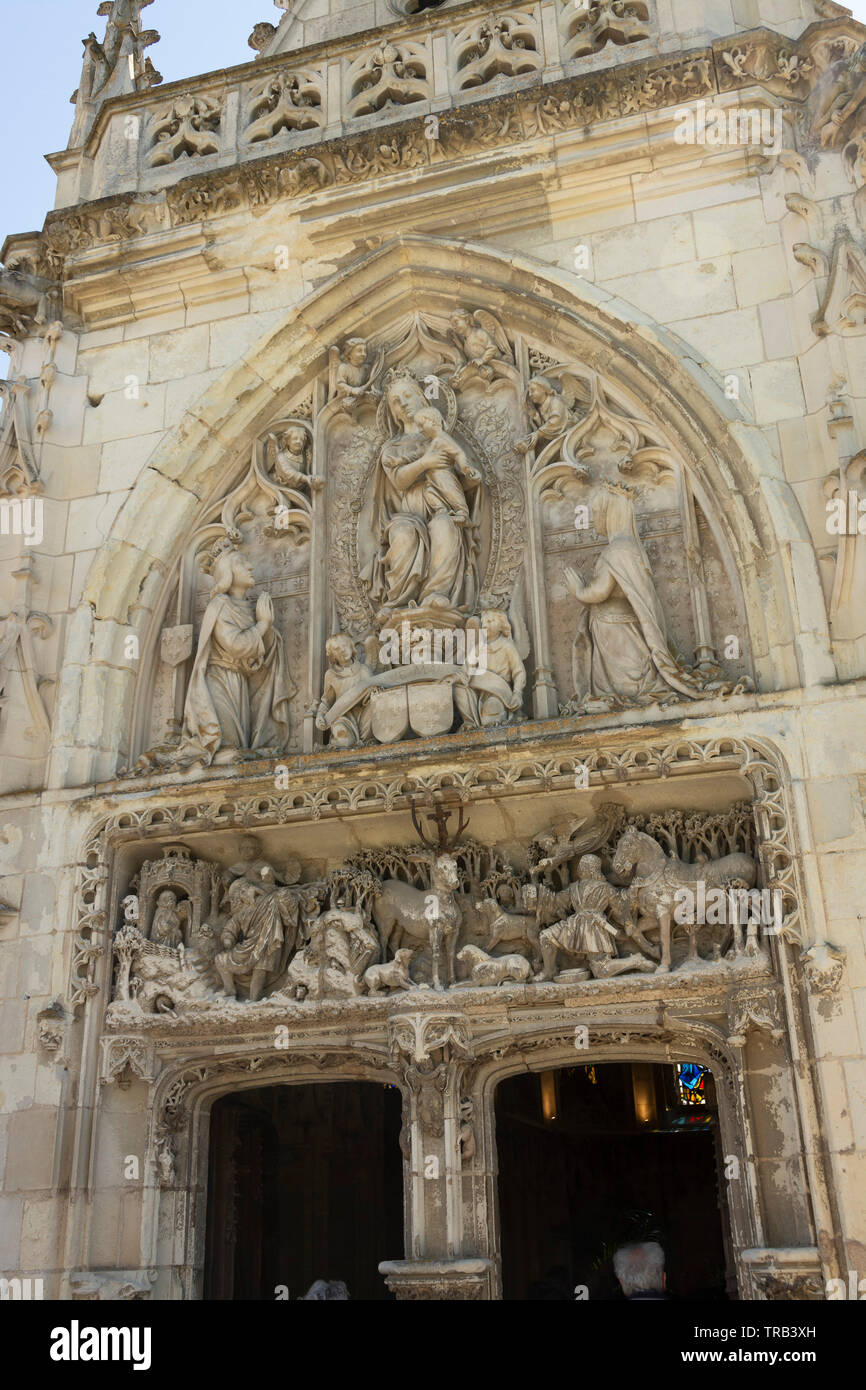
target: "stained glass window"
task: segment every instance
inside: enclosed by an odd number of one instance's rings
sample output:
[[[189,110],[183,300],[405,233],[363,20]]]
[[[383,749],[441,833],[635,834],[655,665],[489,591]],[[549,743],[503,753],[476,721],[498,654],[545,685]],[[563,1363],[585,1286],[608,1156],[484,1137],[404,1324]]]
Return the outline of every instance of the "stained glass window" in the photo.
[[[690,1106],[702,1106],[707,1104],[706,1081],[707,1069],[695,1063],[682,1063],[677,1065],[675,1071],[676,1075],[677,1097],[680,1104]]]

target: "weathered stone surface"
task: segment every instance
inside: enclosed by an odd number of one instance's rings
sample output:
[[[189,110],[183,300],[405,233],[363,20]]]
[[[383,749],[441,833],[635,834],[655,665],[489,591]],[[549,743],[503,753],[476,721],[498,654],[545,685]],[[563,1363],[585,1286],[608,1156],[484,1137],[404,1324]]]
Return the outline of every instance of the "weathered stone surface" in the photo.
[[[1,1269],[44,1274],[52,1297],[201,1297],[207,1105],[246,1084],[362,1078],[402,1090],[407,1245],[381,1267],[398,1299],[498,1298],[503,1288],[494,1210],[495,1085],[509,1073],[575,1066],[575,1028],[588,1026],[592,1065],[692,1057],[712,1069],[725,1141],[753,1157],[756,1185],[731,1183],[730,1291],[744,1298],[814,1298],[866,1248],[866,969],[860,885],[865,873],[866,547],[866,340],[862,313],[866,111],[857,26],[816,0],[660,0],[648,5],[511,9],[314,0],[256,28],[238,67],[161,91],[138,1],[108,6],[105,41],[87,42],[69,149],[57,156],[58,200],[42,234],[9,237],[0,284],[0,322],[11,348],[0,428],[0,1072]],[[698,884],[782,891],[783,926],[677,922],[671,894]],[[681,138],[682,115],[698,106],[788,116],[778,150]],[[39,501],[41,536],[25,535],[14,506]],[[840,498],[848,530],[828,524]]]

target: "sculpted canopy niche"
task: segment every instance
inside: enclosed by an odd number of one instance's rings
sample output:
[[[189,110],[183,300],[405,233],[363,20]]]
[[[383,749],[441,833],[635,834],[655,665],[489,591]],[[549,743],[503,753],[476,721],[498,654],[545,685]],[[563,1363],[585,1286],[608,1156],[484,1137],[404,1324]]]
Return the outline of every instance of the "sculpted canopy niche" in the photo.
[[[642,402],[588,363],[566,357],[470,300],[445,313],[416,310],[369,339],[358,332],[334,344],[319,377],[259,430],[228,491],[210,503],[167,582],[140,684],[131,771],[182,770],[247,760],[276,759],[293,750],[372,745],[564,715],[577,716],[723,696],[754,688],[742,595],[722,523],[693,466]]]

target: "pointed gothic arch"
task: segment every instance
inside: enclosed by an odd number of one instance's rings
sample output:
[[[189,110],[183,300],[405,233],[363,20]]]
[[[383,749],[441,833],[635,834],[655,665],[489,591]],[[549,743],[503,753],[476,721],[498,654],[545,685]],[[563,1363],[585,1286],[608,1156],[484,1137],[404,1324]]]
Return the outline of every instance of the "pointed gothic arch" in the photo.
[[[286,405],[324,374],[331,345],[362,329],[373,340],[419,306],[444,316],[468,298],[535,343],[555,345],[561,357],[588,363],[657,420],[689,472],[695,491],[716,522],[727,562],[737,576],[759,689],[775,689],[830,680],[834,673],[815,554],[798,503],[763,435],[740,402],[727,399],[719,376],[695,360],[688,346],[635,309],[575,275],[521,255],[467,242],[410,234],[359,254],[291,311],[215,383],[164,438],[139,477],[93,565],[74,625],[89,626],[92,650],[105,632],[132,627],[142,644],[142,681],[166,600],[166,582],[188,536],[242,474],[252,443]],[[90,777],[111,776],[129,748],[136,683],[133,671],[115,671],[110,703],[121,712],[109,725],[105,718],[106,696],[86,701],[87,671],[68,661],[55,729],[55,749],[91,748]],[[54,777],[63,782],[65,761],[59,757]]]

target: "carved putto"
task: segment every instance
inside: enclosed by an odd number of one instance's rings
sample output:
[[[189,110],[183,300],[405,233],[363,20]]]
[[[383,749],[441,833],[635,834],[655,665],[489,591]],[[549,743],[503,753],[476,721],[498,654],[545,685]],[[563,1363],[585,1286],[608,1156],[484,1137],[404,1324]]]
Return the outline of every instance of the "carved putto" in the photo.
[[[449,382],[456,391],[476,376],[489,383],[499,373],[504,363],[510,364],[513,359],[511,347],[499,321],[491,314],[483,310],[477,310],[473,313],[459,308],[450,315],[449,322],[451,339],[459,348],[464,361],[452,371]]]
[[[311,476],[312,444],[309,428],[305,423],[299,421],[290,424],[278,434],[272,431],[267,434],[272,460],[272,475],[277,482],[290,489],[303,489],[318,491],[326,484],[323,478]]]
[[[334,346],[329,351],[329,370],[330,398],[338,403],[341,409],[351,411],[363,399],[376,397],[375,384],[381,372],[383,357],[381,353],[372,361],[368,360],[368,350],[366,340],[360,336],[347,339],[341,348]]]

